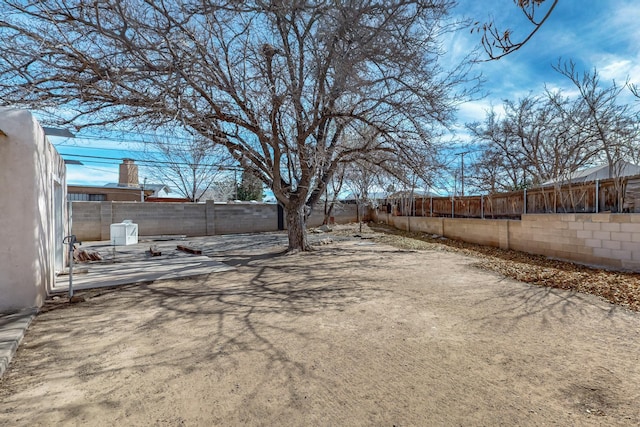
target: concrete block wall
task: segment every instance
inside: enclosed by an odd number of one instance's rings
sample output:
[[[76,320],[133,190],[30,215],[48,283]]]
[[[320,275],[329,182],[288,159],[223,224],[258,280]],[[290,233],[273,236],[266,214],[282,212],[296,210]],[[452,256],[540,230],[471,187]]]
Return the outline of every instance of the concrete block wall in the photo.
[[[108,202],[100,202],[100,215],[99,219],[100,223],[100,240],[110,240],[110,224],[114,223],[113,216],[113,207],[112,203]],[[80,236],[76,235],[79,240]]]
[[[139,236],[170,235],[204,236],[209,235],[277,231],[278,227],[277,205],[273,204],[222,204],[209,201],[205,203],[150,203],[128,202],[97,202],[77,201],[72,203],[72,231],[80,241],[110,240],[110,224],[131,220],[138,225]],[[336,211],[335,220],[338,223],[356,222],[356,205],[347,205]],[[323,218],[322,212],[315,212],[307,223],[311,227],[321,225]]]
[[[217,204],[215,207],[215,234],[228,234],[274,231],[278,230],[277,205],[273,204]]]
[[[588,264],[601,265],[618,269],[640,271],[640,214],[615,214],[593,214],[523,215],[522,221],[512,221],[510,233],[510,246],[514,249]]]
[[[73,202],[71,215],[72,217],[72,231],[80,240],[95,241],[101,240],[102,233],[101,224],[101,213],[102,203],[98,202]]]
[[[533,214],[523,215],[521,220],[458,219],[452,218],[398,217],[383,213],[374,213],[374,220],[383,222],[400,229],[441,235],[450,238],[490,246],[516,250],[586,264],[607,267],[622,270],[640,271],[640,214]]]
[[[477,244],[508,249],[509,245],[508,233],[509,221],[504,221],[494,220],[488,221],[481,219],[465,219],[443,218],[443,235],[456,240],[461,240]]]
[[[125,220],[130,220],[138,225],[138,232],[140,236],[173,235],[202,236],[207,234],[206,204],[184,203],[148,203],[122,202],[120,203],[112,203],[112,223],[119,223]],[[109,234],[103,234],[101,240],[110,239]],[[110,202],[100,202],[106,205]]]
[[[416,230],[425,233],[429,234],[444,235],[444,222],[443,218],[416,217],[411,219],[409,226],[412,230]]]
[[[420,232],[430,234],[444,235],[443,226],[444,228],[444,222],[443,218],[433,217],[412,217],[396,216],[383,212],[376,212],[375,214],[371,214],[374,221],[380,221],[401,230],[415,232]]]
[[[407,217],[394,217],[390,215],[389,217],[391,221],[391,225],[401,230],[408,231],[417,231],[415,227],[413,228],[410,226],[416,221],[411,221],[415,218]]]
[[[458,240],[462,240],[478,244],[497,247],[508,248],[508,222],[504,221],[473,219],[456,219],[437,217],[416,217],[396,216],[385,213],[378,213],[376,218],[394,227],[405,231],[418,232],[443,236]]]
[[[333,211],[331,216],[334,218],[335,223],[342,224],[357,222],[357,206],[354,204],[345,204],[340,206],[336,206]],[[323,224],[324,218],[324,211],[322,207],[318,206],[313,211],[309,218],[307,220],[307,227],[317,227]],[[362,206],[364,213],[360,213],[364,220],[368,220],[368,208]]]

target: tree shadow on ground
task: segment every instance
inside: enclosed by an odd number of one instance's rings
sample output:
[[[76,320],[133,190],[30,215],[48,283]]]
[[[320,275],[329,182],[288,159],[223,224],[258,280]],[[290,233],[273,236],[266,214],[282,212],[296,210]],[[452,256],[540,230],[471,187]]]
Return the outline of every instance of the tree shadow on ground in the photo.
[[[333,252],[330,265],[320,253],[289,255],[281,253],[256,254],[231,257],[226,261],[238,267],[237,271],[214,273],[194,279],[163,281],[81,292],[87,302],[74,305],[48,304],[33,324],[46,326],[47,337],[30,337],[21,349],[37,356],[23,359],[13,374],[26,373],[38,382],[63,383],[68,374],[85,382],[98,382],[105,377],[137,375],[142,372],[164,370],[179,375],[192,375],[204,361],[226,369],[237,369],[245,353],[255,354],[265,365],[261,377],[256,378],[247,394],[257,393],[260,388],[283,378],[287,379],[288,394],[279,398],[293,401],[300,398],[292,380],[297,377],[317,375],[293,357],[288,346],[293,342],[300,349],[310,344],[332,346],[332,341],[319,342],[312,329],[299,329],[296,319],[319,314],[329,316],[350,306],[375,297],[385,290],[368,285],[370,278],[362,274],[367,265],[375,265],[378,255],[363,253],[354,260],[352,252]],[[115,389],[104,387],[86,406],[74,404],[56,407],[66,422],[72,422],[89,413],[94,401],[118,407],[126,404]],[[44,397],[36,394],[21,394],[15,407],[37,409]],[[154,339],[158,345],[145,345],[146,353],[132,355],[120,363],[115,363],[124,350]],[[63,401],[64,390],[49,389],[46,399],[50,402]],[[36,413],[44,418],[53,407],[44,404]],[[13,390],[4,389],[0,397],[8,397]],[[42,370],[42,366],[56,366],[54,370]],[[86,346],[68,344],[86,341]],[[76,366],[71,373],[66,366]],[[349,278],[336,280],[336,276]]]
[[[640,274],[633,272],[623,272],[594,267],[551,258],[545,256],[513,250],[480,245],[423,233],[402,231],[382,224],[371,224],[371,229],[389,236],[400,236],[413,241],[422,243],[421,249],[451,250],[479,259],[475,265],[479,268],[497,272],[511,278],[538,286],[575,291],[599,296],[613,303],[627,307],[635,311],[640,310]],[[390,240],[382,238],[386,243],[402,247],[406,246],[407,242]]]
[[[611,322],[618,319],[618,315],[631,312],[628,309],[614,304],[604,304],[601,298],[573,290],[569,290],[540,286],[524,283],[509,283],[498,291],[492,291],[491,295],[477,302],[481,306],[487,306],[486,314],[482,317],[475,319],[480,322],[486,322],[485,327],[493,327],[497,324],[506,331],[517,327],[519,323],[531,318],[540,318],[540,326],[573,322],[576,316],[585,316]],[[510,281],[510,278],[503,278],[501,282]]]

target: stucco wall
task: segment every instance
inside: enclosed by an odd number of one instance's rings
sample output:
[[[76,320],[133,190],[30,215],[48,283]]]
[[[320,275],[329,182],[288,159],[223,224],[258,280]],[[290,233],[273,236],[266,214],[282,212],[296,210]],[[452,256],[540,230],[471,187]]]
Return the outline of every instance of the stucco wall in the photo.
[[[93,202],[77,201],[72,203],[72,231],[81,241],[110,240],[110,225],[128,219],[138,224],[139,236],[175,235],[197,236],[276,231],[278,227],[277,205],[273,204],[254,204],[250,203],[222,204],[209,201],[205,203],[146,203],[124,202]],[[333,216],[337,223],[356,222],[356,205],[346,205],[337,210]],[[323,214],[315,211],[309,219],[308,226],[316,226],[322,224]]]
[[[585,264],[604,266],[616,269],[640,271],[640,214],[535,214],[523,215],[521,220],[458,219],[452,218],[402,217],[373,212],[374,220],[386,223],[399,229],[441,235],[450,238],[490,246],[512,249]]]
[[[0,188],[4,196],[0,208],[0,297],[0,312],[9,312],[41,305],[47,293],[53,286],[56,269],[62,269],[64,261],[64,248],[61,241],[64,236],[66,196],[65,167],[63,160],[47,140],[42,129],[30,112],[0,107],[0,129],[6,136],[0,135]]]

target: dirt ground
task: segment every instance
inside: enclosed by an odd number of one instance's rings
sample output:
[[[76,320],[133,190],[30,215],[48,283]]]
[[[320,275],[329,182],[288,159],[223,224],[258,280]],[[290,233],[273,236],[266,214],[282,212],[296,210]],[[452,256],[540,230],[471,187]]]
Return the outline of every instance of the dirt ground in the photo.
[[[0,382],[0,425],[350,425],[640,425],[640,314],[592,295],[523,283],[477,267],[478,258],[450,251],[401,249],[368,239],[346,238],[350,231],[338,236],[324,235],[314,252],[286,255],[274,244],[220,251],[216,257],[238,269],[186,280],[166,281],[83,293],[87,302],[71,305],[50,302],[32,324],[9,369]]]

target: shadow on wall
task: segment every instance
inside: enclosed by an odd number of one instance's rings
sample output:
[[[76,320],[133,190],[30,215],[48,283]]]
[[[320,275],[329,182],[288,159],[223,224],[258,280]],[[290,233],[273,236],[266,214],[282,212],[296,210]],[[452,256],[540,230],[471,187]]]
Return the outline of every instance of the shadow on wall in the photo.
[[[0,180],[5,202],[0,205],[0,238],[4,243],[0,248],[0,296],[0,312],[12,312],[26,308],[39,307],[53,285],[56,261],[62,266],[63,261],[56,258],[56,247],[61,246],[65,228],[62,220],[56,228],[56,206],[63,210],[65,205],[63,201],[66,196],[65,166],[63,160],[46,138],[43,130],[30,112],[8,108],[0,108],[0,128],[3,134],[0,138]],[[53,191],[56,183],[61,187],[62,191]],[[64,219],[64,212],[58,212],[59,217]],[[65,252],[58,250],[58,258]],[[54,201],[54,195],[62,200]]]

